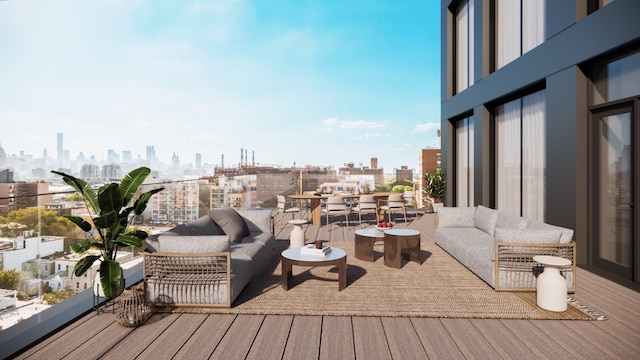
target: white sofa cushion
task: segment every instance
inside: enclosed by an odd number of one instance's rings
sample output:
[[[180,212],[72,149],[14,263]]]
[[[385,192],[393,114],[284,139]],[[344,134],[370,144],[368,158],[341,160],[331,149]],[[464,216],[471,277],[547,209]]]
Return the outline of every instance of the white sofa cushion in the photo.
[[[514,214],[503,211],[499,211],[499,216],[495,226],[497,228],[520,229],[526,229],[527,227],[528,219]]]
[[[561,231],[550,229],[515,229],[495,228],[495,242],[514,243],[541,244],[560,243]]]
[[[496,210],[487,208],[481,205],[478,205],[474,214],[473,221],[475,227],[483,231],[492,236],[494,236],[494,230],[500,213]]]
[[[441,207],[438,211],[438,227],[445,228],[453,228],[470,227],[474,227],[474,214],[476,209],[473,207]]]
[[[573,238],[574,230],[567,228],[562,227],[540,222],[539,221],[529,220],[527,227],[527,229],[542,230],[553,230],[561,232],[560,243],[567,243],[571,242]]]
[[[158,251],[172,253],[200,253],[223,252],[229,251],[230,245],[230,238],[226,235],[213,235],[191,236],[185,236],[163,235],[161,234],[158,238],[159,247]]]

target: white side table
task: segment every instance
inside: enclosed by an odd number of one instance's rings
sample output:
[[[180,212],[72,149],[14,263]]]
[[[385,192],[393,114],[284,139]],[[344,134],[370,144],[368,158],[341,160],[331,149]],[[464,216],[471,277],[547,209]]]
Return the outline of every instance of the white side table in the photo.
[[[538,277],[536,282],[537,294],[537,305],[544,309],[557,312],[562,312],[567,310],[567,281],[560,273],[560,268],[571,265],[571,261],[560,257],[540,255],[541,256],[534,256],[532,260],[544,265],[544,271]]]
[[[301,219],[295,219],[287,222],[293,225],[293,228],[290,235],[290,248],[299,247],[303,247],[305,244],[305,234],[303,228],[302,230],[302,225],[307,223],[307,220]]]

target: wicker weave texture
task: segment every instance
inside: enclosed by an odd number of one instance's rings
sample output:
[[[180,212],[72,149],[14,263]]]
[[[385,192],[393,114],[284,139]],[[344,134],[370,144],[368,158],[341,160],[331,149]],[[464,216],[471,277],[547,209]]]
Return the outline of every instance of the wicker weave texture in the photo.
[[[230,252],[221,252],[219,253],[191,254],[159,253],[145,253],[144,264],[145,300],[149,306],[159,307],[230,307],[230,283],[231,270],[230,261]]]
[[[496,290],[511,291],[529,291],[536,290],[536,277],[543,271],[543,266],[533,260],[533,257],[539,255],[546,255],[560,257],[571,261],[571,265],[561,268],[561,272],[567,280],[567,286],[568,292],[575,292],[576,257],[575,248],[575,240],[567,244],[532,244],[510,243],[496,243],[495,252],[495,260]]]

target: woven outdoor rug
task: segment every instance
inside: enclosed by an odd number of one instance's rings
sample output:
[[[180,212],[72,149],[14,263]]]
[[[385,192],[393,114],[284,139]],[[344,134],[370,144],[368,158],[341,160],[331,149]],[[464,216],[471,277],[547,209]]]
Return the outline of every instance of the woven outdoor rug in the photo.
[[[356,316],[517,319],[564,319],[587,320],[606,319],[601,315],[572,300],[566,312],[552,312],[536,307],[536,293],[497,292],[432,242],[424,240],[421,245],[421,264],[404,260],[401,269],[390,268],[384,265],[382,242],[374,246],[375,262],[362,261],[354,257],[354,244],[346,242],[328,244],[343,249],[347,252],[347,287],[339,292],[337,267],[327,266],[313,268],[293,266],[293,277],[290,281],[290,289],[286,292],[281,286],[281,270],[280,253],[289,243],[278,240],[275,252],[261,273],[254,277],[236,300],[231,308],[183,308],[168,310],[177,312],[250,314]]]

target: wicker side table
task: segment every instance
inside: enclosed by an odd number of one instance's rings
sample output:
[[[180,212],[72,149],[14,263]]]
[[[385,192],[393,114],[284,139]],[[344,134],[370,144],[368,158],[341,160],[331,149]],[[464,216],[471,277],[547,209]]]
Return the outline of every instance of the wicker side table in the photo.
[[[116,322],[121,325],[127,327],[135,327],[144,323],[151,314],[151,310],[145,303],[145,297],[143,285],[139,284],[123,292],[118,298],[119,305],[115,314]]]

